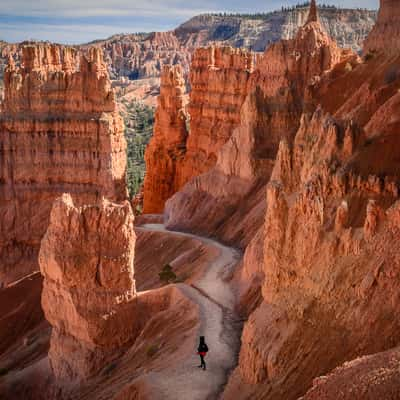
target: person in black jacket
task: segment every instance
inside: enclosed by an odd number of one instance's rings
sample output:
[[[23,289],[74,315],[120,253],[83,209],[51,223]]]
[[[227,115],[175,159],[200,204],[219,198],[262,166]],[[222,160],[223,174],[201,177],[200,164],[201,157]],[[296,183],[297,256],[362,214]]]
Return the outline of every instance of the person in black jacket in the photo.
[[[202,370],[206,370],[206,364],[204,358],[205,357],[207,352],[208,352],[208,347],[206,343],[205,342],[205,338],[204,336],[200,336],[200,340],[198,348],[198,353],[200,357],[201,363],[201,365],[197,367],[204,369]]]

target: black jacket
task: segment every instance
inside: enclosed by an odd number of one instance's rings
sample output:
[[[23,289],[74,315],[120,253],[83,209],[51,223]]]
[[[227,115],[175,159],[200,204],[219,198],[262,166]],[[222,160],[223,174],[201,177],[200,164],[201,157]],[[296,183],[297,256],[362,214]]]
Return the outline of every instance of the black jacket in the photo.
[[[206,343],[200,343],[198,347],[198,351],[199,353],[202,352],[208,352],[208,347]]]

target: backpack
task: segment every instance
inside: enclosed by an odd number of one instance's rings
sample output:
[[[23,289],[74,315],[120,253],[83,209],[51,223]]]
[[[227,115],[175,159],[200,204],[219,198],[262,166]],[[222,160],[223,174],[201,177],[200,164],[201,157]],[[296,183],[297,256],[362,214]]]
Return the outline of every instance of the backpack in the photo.
[[[208,352],[209,349],[208,348],[207,344],[203,343],[205,344],[203,344],[199,347],[201,347],[201,352]]]

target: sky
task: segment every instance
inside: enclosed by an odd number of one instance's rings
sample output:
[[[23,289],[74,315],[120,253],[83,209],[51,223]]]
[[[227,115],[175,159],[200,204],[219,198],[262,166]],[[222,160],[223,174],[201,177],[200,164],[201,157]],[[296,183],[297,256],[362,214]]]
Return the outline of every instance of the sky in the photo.
[[[297,4],[300,0],[0,0],[0,40],[15,42],[26,40],[47,40],[60,43],[73,44],[85,43],[97,39],[105,38],[117,33],[125,33],[163,31],[175,28],[181,23],[198,14],[208,12],[247,12],[251,13],[271,11],[286,6]],[[333,4],[342,7],[358,7],[374,9],[378,7],[379,0],[323,0],[322,3]]]

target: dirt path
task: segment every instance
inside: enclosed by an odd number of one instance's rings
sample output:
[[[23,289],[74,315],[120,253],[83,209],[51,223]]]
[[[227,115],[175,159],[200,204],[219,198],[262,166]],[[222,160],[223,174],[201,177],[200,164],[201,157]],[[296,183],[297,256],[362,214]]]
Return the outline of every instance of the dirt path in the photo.
[[[191,234],[169,231],[161,224],[145,224],[137,229],[161,232],[170,235],[184,236],[194,238],[208,245],[216,248],[219,252],[218,257],[211,262],[206,272],[198,282],[190,286],[186,284],[178,284],[179,289],[192,301],[199,306],[200,314],[200,323],[199,336],[204,335],[210,350],[206,358],[207,370],[203,371],[197,368],[199,361],[195,348],[192,356],[179,365],[172,366],[170,370],[151,374],[150,378],[151,384],[159,395],[158,399],[173,400],[206,400],[217,399],[227,380],[229,372],[235,367],[240,344],[240,322],[234,312],[235,298],[231,286],[224,280],[230,276],[240,259],[240,254],[237,250],[223,245],[211,239]]]

